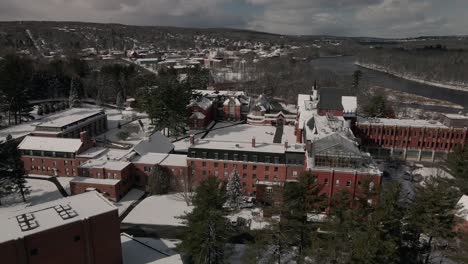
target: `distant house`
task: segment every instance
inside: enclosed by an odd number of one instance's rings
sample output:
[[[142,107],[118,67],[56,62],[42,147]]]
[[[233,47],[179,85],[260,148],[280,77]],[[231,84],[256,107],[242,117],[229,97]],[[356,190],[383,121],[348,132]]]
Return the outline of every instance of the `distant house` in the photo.
[[[206,97],[201,96],[196,99],[192,99],[189,105],[187,106],[190,114],[189,119],[189,124],[190,128],[198,129],[205,128],[209,123],[213,121],[213,103]]]

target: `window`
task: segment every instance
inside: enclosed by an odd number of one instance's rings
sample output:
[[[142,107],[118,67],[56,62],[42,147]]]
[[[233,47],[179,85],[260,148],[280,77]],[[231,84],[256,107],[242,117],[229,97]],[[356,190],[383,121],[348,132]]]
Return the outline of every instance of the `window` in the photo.
[[[293,171],[292,175],[295,177],[296,177],[298,173],[296,172],[298,171]]]
[[[243,161],[248,161],[248,155],[244,154],[243,157]]]
[[[326,178],[324,180],[324,185],[328,185],[329,180],[330,179]]]
[[[207,172],[206,174],[206,170],[203,170],[202,173],[203,176],[206,176]]]
[[[228,172],[224,172],[224,177],[228,177]]]
[[[38,250],[39,249],[35,248],[30,250],[30,255],[32,256],[34,256],[38,255]]]
[[[117,178],[117,174],[115,173],[113,173],[113,178],[116,179]]]
[[[148,172],[148,169],[145,165],[144,170],[146,172]]]
[[[256,170],[257,168],[256,164],[255,166],[254,164],[252,167],[253,170]]]
[[[66,165],[68,165],[68,160],[65,160],[64,163]]]
[[[243,178],[247,178],[247,174],[245,172],[243,175]]]
[[[352,182],[350,181],[352,180],[348,180],[346,183],[346,187],[350,187]]]
[[[238,159],[238,154],[234,154],[233,156],[233,160],[237,161]]]
[[[277,164],[279,163],[279,157],[274,157],[274,163]]]
[[[252,174],[252,178],[255,179],[257,178],[257,175],[256,174]]]
[[[206,162],[202,162],[202,167],[206,167]]]
[[[277,172],[278,171],[278,167],[274,167],[274,171]]]
[[[207,152],[202,152],[202,158],[206,159],[207,157]]]
[[[74,236],[74,242],[78,242],[80,240],[80,236]]]
[[[229,158],[229,157],[228,153],[224,153],[224,160],[228,160]]]
[[[265,171],[269,171],[269,166],[265,166]]]
[[[243,187],[246,187],[246,183],[244,181],[242,184]]]
[[[243,164],[245,165],[243,165],[243,170],[247,170],[248,169],[248,165]]]
[[[265,175],[265,180],[269,180],[269,175]]]
[[[217,177],[219,176],[219,172],[218,171],[214,171],[214,176]]]
[[[195,151],[191,151],[191,157],[195,157],[194,158],[196,157],[196,152]]]
[[[228,164],[227,163],[223,163],[225,164],[223,165],[226,170],[228,168]]]
[[[252,157],[252,161],[255,162],[257,162],[257,155],[253,155]]]
[[[218,162],[215,162],[214,165],[215,168],[218,168]]]
[[[214,153],[214,159],[219,159],[219,155],[216,151],[216,153]]]
[[[110,180],[111,176],[111,173],[109,172],[108,171],[107,176]]]
[[[272,187],[267,187],[266,190],[267,193],[272,193],[273,191]]]
[[[270,163],[270,157],[269,156],[265,156],[265,163]]]
[[[335,186],[339,186],[340,181],[338,180],[335,181]]]
[[[101,174],[99,172],[96,174],[97,178],[100,178],[101,176]]]

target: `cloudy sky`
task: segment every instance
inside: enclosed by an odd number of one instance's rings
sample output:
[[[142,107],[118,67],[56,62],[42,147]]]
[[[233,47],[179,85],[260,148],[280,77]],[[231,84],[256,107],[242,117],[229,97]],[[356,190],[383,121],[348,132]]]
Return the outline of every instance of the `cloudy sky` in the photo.
[[[354,36],[403,37],[426,35],[444,35],[461,34],[468,35],[468,0],[0,0],[0,21],[21,20],[51,20],[84,21],[141,25],[157,25],[191,27],[227,27],[257,30],[285,34],[320,34]]]

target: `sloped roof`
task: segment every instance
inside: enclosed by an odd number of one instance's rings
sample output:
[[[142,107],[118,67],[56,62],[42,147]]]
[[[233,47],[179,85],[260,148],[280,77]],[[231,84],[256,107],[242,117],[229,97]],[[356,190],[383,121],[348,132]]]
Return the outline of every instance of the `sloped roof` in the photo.
[[[337,88],[324,88],[320,89],[320,99],[318,104],[318,108],[320,109],[333,110],[343,110],[342,100],[342,96],[345,96],[347,92],[345,90]]]
[[[206,110],[210,108],[212,104],[212,103],[208,98],[201,96],[196,99],[191,100],[191,104],[190,102],[189,106],[198,106],[203,109]]]
[[[340,133],[335,133],[328,136],[318,140],[313,143],[312,149],[313,155],[319,154],[340,155],[361,157],[363,156],[356,143],[353,141],[347,138]]]
[[[41,137],[30,136],[26,136],[20,144],[19,143],[18,149],[23,150],[51,151],[56,152],[62,152],[73,153],[78,151],[82,145],[82,143],[80,139],[63,138]]]
[[[199,112],[194,112],[190,117],[190,119],[195,119],[193,118],[200,119],[204,119],[206,117],[203,113]]]
[[[154,133],[147,139],[143,140],[133,148],[140,155],[144,155],[151,152],[154,153],[167,153],[171,152],[174,148],[174,146],[168,138],[164,136],[161,132],[158,131]]]

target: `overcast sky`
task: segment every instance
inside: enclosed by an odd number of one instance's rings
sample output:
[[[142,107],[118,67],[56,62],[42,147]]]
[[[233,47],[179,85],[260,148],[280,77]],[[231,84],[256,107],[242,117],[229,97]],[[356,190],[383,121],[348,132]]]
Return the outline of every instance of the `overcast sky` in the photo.
[[[468,35],[468,0],[0,0],[0,21],[21,20],[51,20],[82,21],[144,25],[183,26],[181,27],[226,27],[257,30],[285,34],[319,34],[353,36],[404,37],[426,35],[448,35],[459,34]]]

